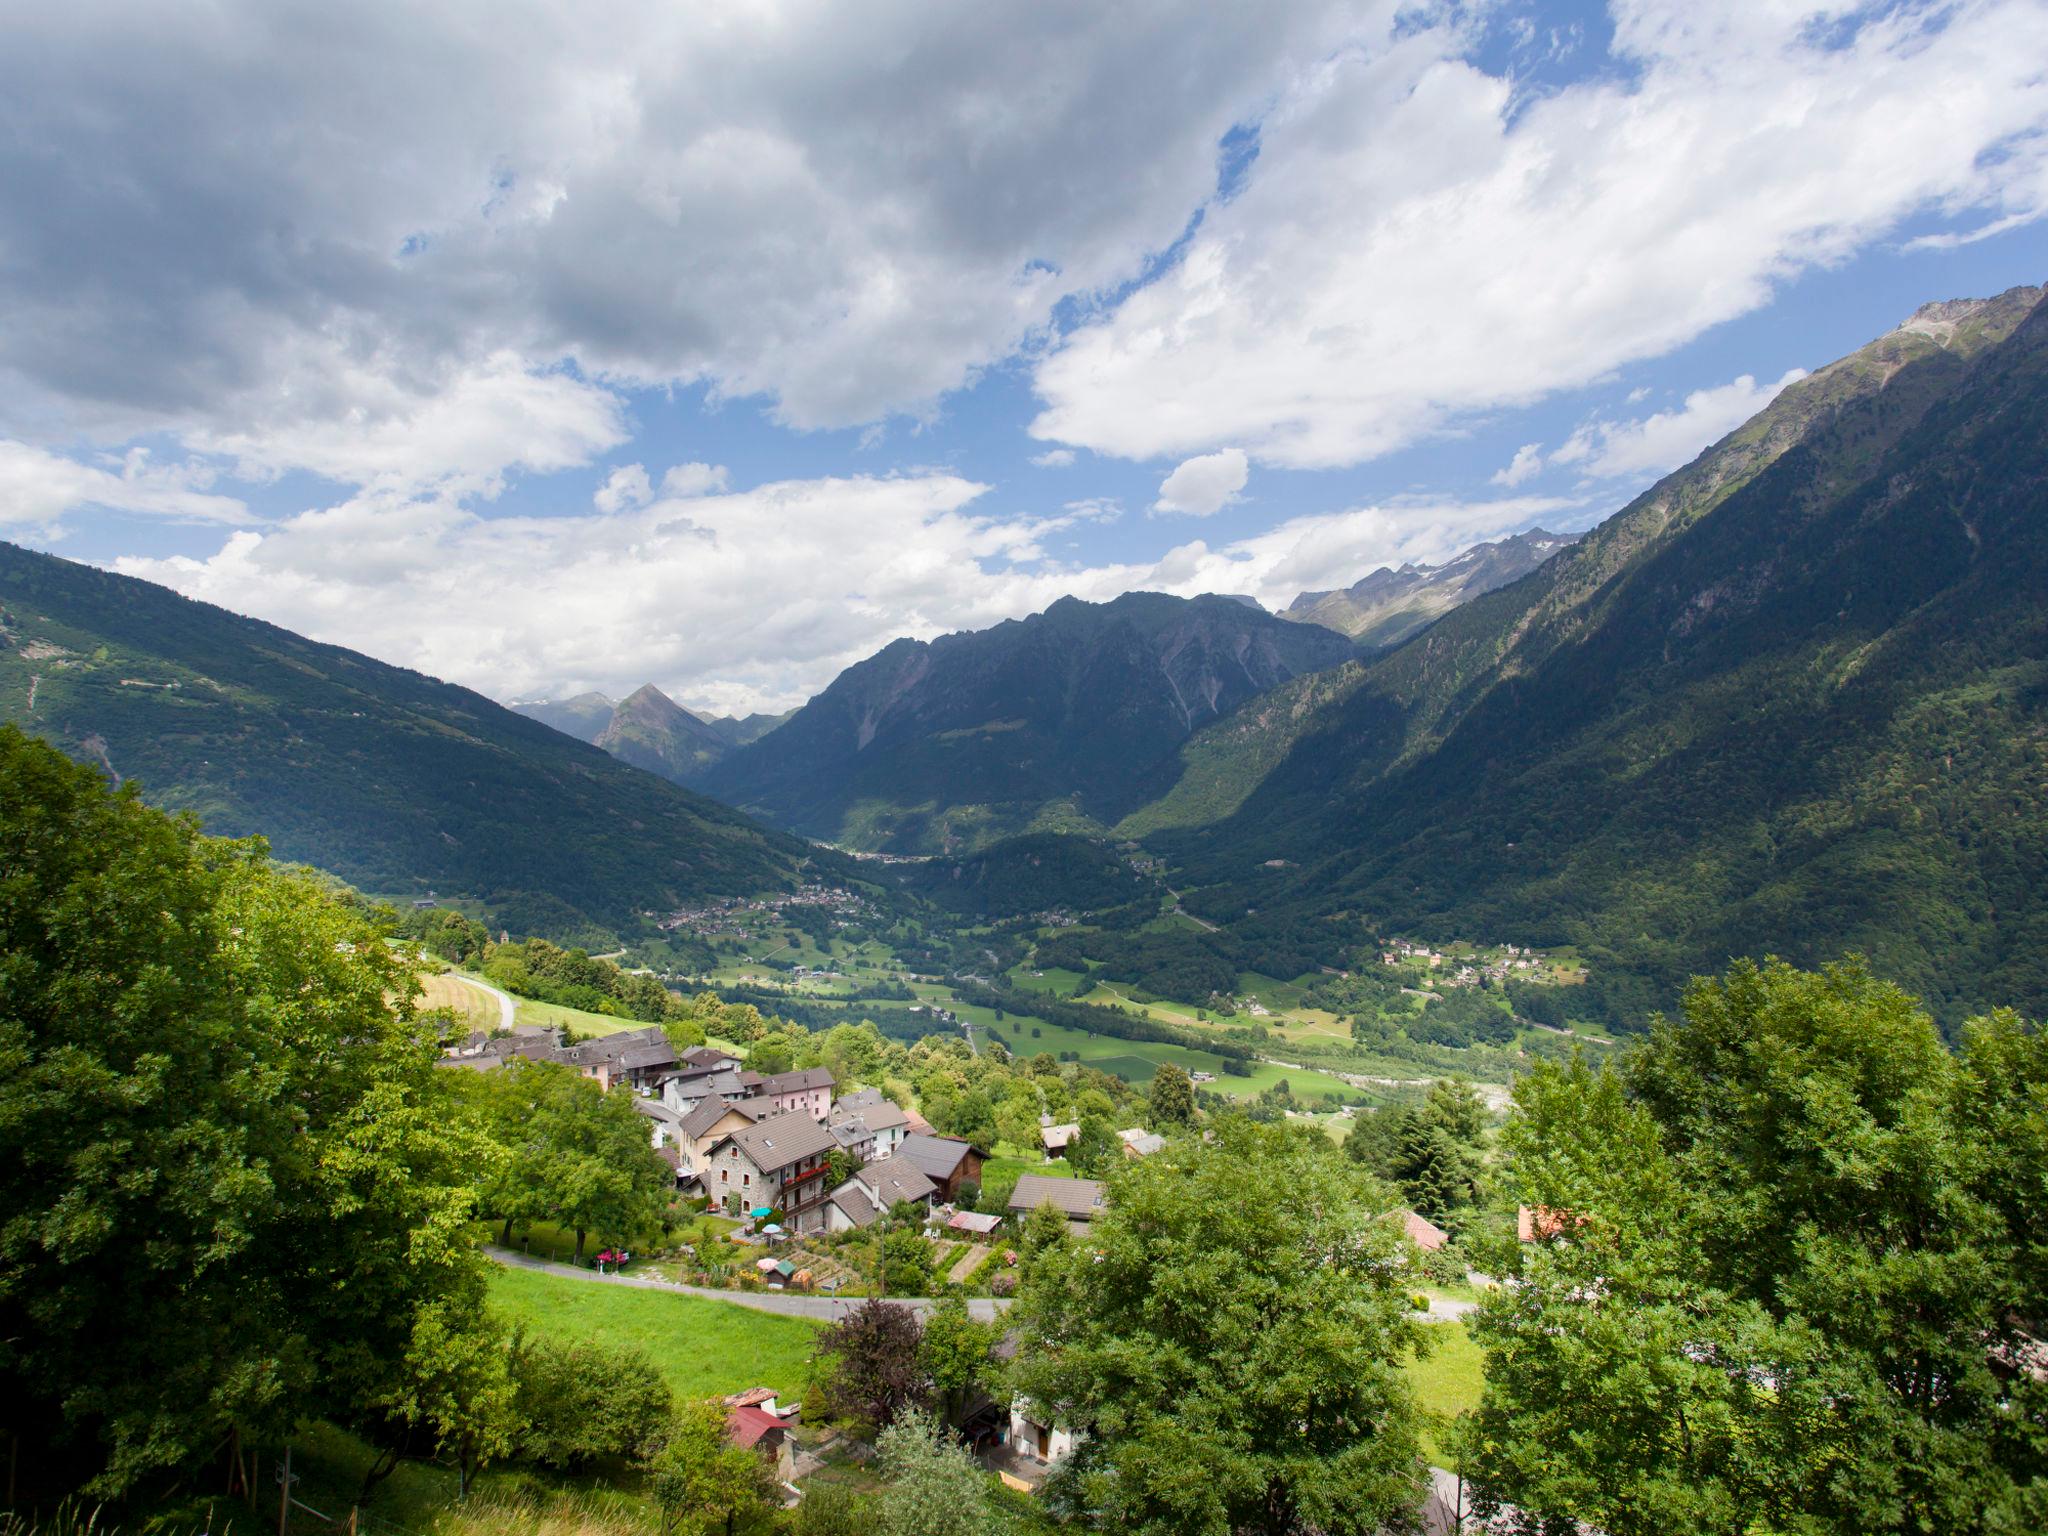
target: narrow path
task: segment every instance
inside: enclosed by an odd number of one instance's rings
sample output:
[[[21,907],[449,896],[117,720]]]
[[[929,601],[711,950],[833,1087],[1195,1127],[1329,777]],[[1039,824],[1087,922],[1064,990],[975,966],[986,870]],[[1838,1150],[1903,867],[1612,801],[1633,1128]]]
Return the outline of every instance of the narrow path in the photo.
[[[861,1304],[863,1298],[841,1298],[774,1292],[747,1292],[686,1285],[651,1277],[610,1275],[540,1259],[484,1244],[485,1255],[504,1266],[538,1271],[555,1276],[589,1283],[686,1294],[780,1315],[806,1317],[823,1321],[836,1321]],[[969,1314],[977,1321],[993,1321],[1011,1305],[1009,1299],[969,1298]],[[933,1298],[891,1298],[892,1302],[907,1306],[922,1315],[938,1305]]]
[[[992,1250],[988,1245],[970,1245],[948,1272],[949,1282],[963,1285]]]
[[[500,1014],[499,1028],[508,1033],[513,1029],[516,1016],[516,1000],[508,993],[473,976],[456,972],[463,981],[491,995],[497,1002]]]

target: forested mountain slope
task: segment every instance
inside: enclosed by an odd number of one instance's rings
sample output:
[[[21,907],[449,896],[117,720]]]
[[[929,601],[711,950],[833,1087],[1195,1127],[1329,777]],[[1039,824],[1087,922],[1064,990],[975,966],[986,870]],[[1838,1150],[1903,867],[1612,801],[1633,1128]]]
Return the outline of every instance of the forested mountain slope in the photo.
[[[1029,829],[1089,829],[1114,820],[1156,794],[1188,734],[1280,682],[1348,659],[1352,644],[1320,626],[1289,624],[1233,598],[1132,593],[1104,605],[1065,599],[1032,618],[927,642],[901,640],[847,671],[770,735],[728,757],[701,780],[703,789],[779,824],[853,846],[909,852],[965,850]]]
[[[512,702],[509,707],[515,712],[540,721],[559,731],[586,742],[595,743],[609,725],[617,707],[616,702],[600,692],[590,691],[559,700],[550,699]]]
[[[469,691],[186,598],[151,584],[0,543],[0,716],[124,778],[138,778],[152,803],[198,812],[215,834],[266,834],[279,857],[313,863],[375,893],[476,897],[513,928],[572,935],[589,927],[613,929],[689,898],[787,885],[810,852],[800,844]]]
[[[604,730],[596,738],[595,745],[626,762],[678,783],[690,783],[729,753],[731,742],[711,725],[676,704],[651,683],[640,688],[617,706]]]
[[[1155,843],[1211,884],[1189,902],[1214,914],[1290,911],[1336,946],[1373,923],[1384,929],[1579,944],[1619,1018],[1668,1001],[1682,976],[1766,948],[1806,962],[1855,947],[1950,1016],[1986,1000],[2048,1005],[2048,318],[2035,288],[1984,301],[1927,306],[1901,329],[1786,391],[1765,412],[1523,581],[1470,603],[1376,663],[1281,689],[1249,716],[1204,734],[1184,754],[1242,797],[1233,814],[1206,826],[1192,802],[1150,807]]]

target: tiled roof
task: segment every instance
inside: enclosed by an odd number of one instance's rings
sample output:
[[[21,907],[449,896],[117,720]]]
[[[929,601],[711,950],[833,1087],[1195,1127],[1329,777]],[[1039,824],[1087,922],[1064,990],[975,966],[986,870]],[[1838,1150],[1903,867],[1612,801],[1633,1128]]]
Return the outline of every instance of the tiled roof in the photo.
[[[763,1080],[761,1090],[764,1094],[775,1095],[832,1088],[836,1082],[833,1074],[827,1069],[821,1067],[793,1071],[774,1075]]]
[[[1096,1180],[1062,1178],[1028,1174],[1020,1177],[1008,1203],[1008,1210],[1014,1214],[1025,1214],[1048,1202],[1072,1220],[1090,1220],[1100,1213],[1104,1202],[1103,1185]]]
[[[854,1177],[860,1183],[867,1188],[878,1204],[885,1209],[905,1200],[915,1201],[929,1199],[937,1190],[937,1185],[915,1166],[898,1157],[864,1165]]]
[[[768,1435],[785,1431],[786,1427],[783,1421],[755,1406],[741,1406],[728,1411],[728,1434],[735,1444],[745,1448],[752,1448]]]
[[[619,1058],[622,1065],[629,1070],[668,1066],[676,1060],[672,1045],[662,1042],[631,1048],[623,1052]]]
[[[836,1142],[820,1123],[803,1111],[792,1111],[763,1119],[754,1124],[735,1129],[725,1139],[733,1142],[755,1166],[764,1172],[774,1172],[806,1157],[821,1156],[835,1147]]]
[[[693,1141],[707,1133],[728,1113],[735,1112],[751,1120],[760,1118],[758,1110],[744,1102],[732,1103],[713,1096],[700,1100],[680,1119],[679,1133]]]
[[[671,1125],[680,1125],[682,1117],[658,1099],[635,1094],[632,1100],[634,1109],[645,1117]]]
[[[984,1234],[994,1231],[1003,1218],[992,1213],[961,1211],[956,1213],[946,1222],[949,1229]]]
[[[869,1226],[877,1220],[881,1214],[865,1190],[852,1179],[830,1192],[827,1198],[857,1229]]]
[[[970,1144],[962,1140],[913,1133],[906,1137],[896,1150],[894,1157],[907,1159],[929,1177],[935,1180],[944,1180],[957,1171],[968,1153],[974,1150]]]

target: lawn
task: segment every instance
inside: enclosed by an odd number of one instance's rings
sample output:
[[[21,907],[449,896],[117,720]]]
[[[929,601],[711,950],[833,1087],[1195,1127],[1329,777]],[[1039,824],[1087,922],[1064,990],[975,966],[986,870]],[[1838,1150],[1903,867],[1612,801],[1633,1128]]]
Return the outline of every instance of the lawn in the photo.
[[[422,994],[418,1004],[422,1009],[445,1008],[454,1014],[460,1026],[471,1031],[491,1032],[498,1028],[501,1015],[499,1003],[495,997],[467,979],[451,972],[421,974]]]
[[[809,1319],[781,1316],[705,1298],[571,1279],[528,1270],[500,1269],[490,1279],[490,1301],[509,1320],[540,1336],[593,1339],[612,1346],[631,1345],[646,1353],[680,1399],[724,1395],[754,1386],[770,1386],[790,1399],[800,1398],[809,1374],[807,1364],[820,1324]]]
[[[1470,1336],[1463,1321],[1427,1324],[1434,1347],[1427,1358],[1410,1360],[1403,1366],[1419,1405],[1437,1421],[1425,1425],[1422,1437],[1424,1452],[1432,1465],[1445,1465],[1448,1420],[1477,1407],[1483,1383],[1483,1350]]]

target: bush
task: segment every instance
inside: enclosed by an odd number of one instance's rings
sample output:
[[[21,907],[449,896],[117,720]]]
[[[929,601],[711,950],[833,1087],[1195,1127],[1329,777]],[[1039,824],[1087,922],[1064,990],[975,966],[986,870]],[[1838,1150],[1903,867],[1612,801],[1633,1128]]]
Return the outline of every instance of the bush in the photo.
[[[588,1340],[561,1342],[520,1337],[514,1339],[511,1361],[517,1414],[522,1423],[515,1454],[553,1469],[576,1470],[598,1461],[631,1461],[646,1455],[658,1444],[673,1408],[670,1390],[647,1356],[632,1348],[613,1348]]]

